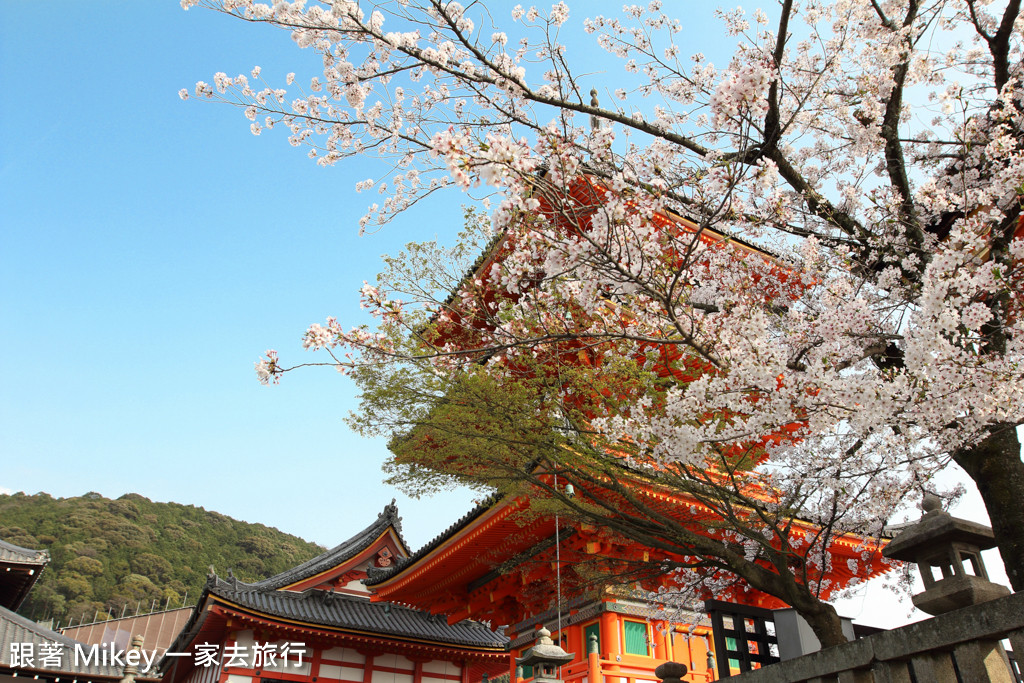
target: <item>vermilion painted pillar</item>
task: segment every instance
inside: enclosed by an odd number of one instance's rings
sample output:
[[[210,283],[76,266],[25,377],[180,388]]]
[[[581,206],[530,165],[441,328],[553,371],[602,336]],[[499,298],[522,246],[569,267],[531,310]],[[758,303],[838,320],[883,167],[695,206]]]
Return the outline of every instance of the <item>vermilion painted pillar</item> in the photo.
[[[606,611],[601,614],[600,621],[601,652],[613,662],[618,661],[616,657],[622,654],[619,639],[619,632],[620,626],[618,617],[615,613]],[[615,677],[609,677],[606,683],[622,683],[622,679]]]
[[[621,655],[619,643],[619,622],[616,613],[606,611],[601,614],[600,619],[600,629],[601,651],[605,656],[614,659],[615,655]]]
[[[664,630],[661,635],[661,639],[663,643],[663,648],[661,651],[663,658],[669,661],[680,661],[676,655],[673,640],[673,633],[674,625],[670,622],[661,622]]]

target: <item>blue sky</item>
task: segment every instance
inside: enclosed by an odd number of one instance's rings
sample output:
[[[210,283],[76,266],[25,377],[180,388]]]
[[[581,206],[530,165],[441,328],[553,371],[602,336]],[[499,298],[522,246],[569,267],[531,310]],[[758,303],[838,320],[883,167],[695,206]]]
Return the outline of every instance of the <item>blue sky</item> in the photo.
[[[292,373],[278,387],[263,387],[254,379],[253,362],[268,348],[278,349],[286,361],[303,361],[299,338],[307,325],[334,314],[346,325],[362,321],[357,290],[378,271],[379,257],[412,240],[452,237],[460,226],[463,195],[444,194],[374,234],[358,238],[357,221],[373,198],[354,193],[353,184],[373,171],[365,164],[320,168],[275,133],[253,138],[240,110],[179,98],[177,92],[218,72],[247,73],[258,63],[269,82],[282,82],[285,74],[316,75],[317,59],[293,46],[287,34],[194,9],[185,13],[174,0],[86,3],[69,1],[0,3],[0,226],[0,347],[4,351],[0,398],[0,491],[46,492],[65,497],[96,491],[113,498],[132,491],[157,500],[193,504],[332,546],[368,523],[393,496],[398,496],[408,540],[418,548],[469,509],[473,496],[462,491],[414,502],[381,485],[384,445],[353,436],[341,420],[356,404],[354,385],[329,370]],[[697,50],[713,55],[705,36],[722,34],[709,21],[688,17]],[[612,90],[623,75],[598,69],[595,77]],[[499,19],[516,3],[490,3]],[[622,4],[612,2],[601,10],[610,15]],[[578,28],[583,18],[576,12],[569,25]],[[906,607],[888,611],[901,619]]]
[[[323,169],[288,144],[280,129],[254,138],[240,110],[203,101],[181,101],[177,92],[220,71],[237,75],[260,65],[267,82],[283,85],[285,74],[296,71],[299,83],[318,73],[317,56],[294,46],[288,34],[198,9],[183,11],[176,0],[0,3],[0,222],[0,332],[5,366],[0,397],[0,491],[45,492],[64,497],[95,491],[113,498],[132,491],[157,500],[199,505],[247,521],[264,523],[330,546],[366,524],[396,495],[411,545],[423,544],[472,507],[472,494],[460,492],[414,502],[381,485],[384,445],[352,435],[342,419],[356,404],[354,385],[328,369],[293,373],[275,388],[258,385],[252,365],[268,348],[278,349],[285,363],[305,361],[299,338],[308,325],[335,314],[345,326],[363,321],[357,294],[363,280],[374,281],[382,254],[395,252],[408,241],[452,237],[461,226],[464,196],[455,191],[435,197],[374,234],[358,237],[357,220],[377,197],[354,192],[354,183],[374,174],[372,161]],[[617,63],[615,73],[601,72],[599,50],[590,37],[572,44],[600,88],[615,89],[627,78]],[[587,10],[617,15],[621,2],[590,3]],[[492,2],[491,10],[503,22],[515,3]],[[580,35],[583,16],[575,12],[569,26]]]
[[[333,314],[350,324],[359,320],[358,287],[376,275],[380,255],[410,240],[450,234],[460,225],[459,195],[430,206],[431,223],[402,221],[372,236],[356,237],[356,222],[371,199],[351,189],[367,168],[319,168],[277,134],[253,138],[239,110],[178,98],[178,90],[218,72],[245,73],[259,63],[272,80],[316,64],[311,55],[294,48],[287,34],[252,26],[201,10],[184,11],[172,2],[4,3],[0,9],[0,70],[5,94],[0,103],[0,207],[4,236],[0,259],[0,333],[6,366],[0,398],[3,462],[0,488],[73,496],[94,490],[113,498],[131,490],[154,499],[199,505],[242,519],[266,523],[329,546],[368,522],[395,495],[380,484],[384,447],[351,435],[341,420],[355,404],[352,384],[328,370],[294,374],[278,387],[260,387],[251,367],[266,348],[278,348],[286,359],[301,360],[300,335],[307,325]],[[417,505],[402,501],[409,539],[418,546],[470,506],[468,494]]]

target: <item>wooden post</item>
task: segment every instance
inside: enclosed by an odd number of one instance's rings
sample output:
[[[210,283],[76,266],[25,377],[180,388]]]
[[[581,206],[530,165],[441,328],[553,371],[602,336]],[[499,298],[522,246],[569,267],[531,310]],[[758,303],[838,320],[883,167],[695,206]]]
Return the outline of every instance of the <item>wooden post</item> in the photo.
[[[617,614],[610,611],[604,611],[600,617],[600,628],[601,652],[613,662],[621,660],[622,649],[620,636],[619,632],[621,628]],[[610,683],[623,683],[622,679],[617,677],[611,677]]]
[[[621,654],[619,642],[619,629],[621,628],[616,614],[607,610],[600,615],[600,652],[608,657],[612,657],[616,654]]]
[[[663,658],[667,661],[678,661],[679,658],[675,652],[674,635],[674,626],[670,621],[662,622],[664,629],[661,635],[661,640],[663,644]]]
[[[310,667],[310,673],[309,674],[310,680],[317,680],[320,675],[321,658],[322,652],[321,647],[312,647],[310,655],[307,659],[308,659]]]

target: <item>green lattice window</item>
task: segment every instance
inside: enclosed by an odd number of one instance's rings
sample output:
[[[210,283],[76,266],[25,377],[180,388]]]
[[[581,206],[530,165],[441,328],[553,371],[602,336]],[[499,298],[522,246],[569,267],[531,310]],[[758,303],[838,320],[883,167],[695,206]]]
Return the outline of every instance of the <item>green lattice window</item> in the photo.
[[[736,638],[726,637],[725,639],[727,652],[732,653],[738,651],[738,646]],[[740,663],[738,659],[730,658],[728,662],[730,669],[730,673],[740,673]]]
[[[628,654],[640,655],[644,656],[648,655],[647,628],[647,624],[642,622],[624,621],[625,651]]]

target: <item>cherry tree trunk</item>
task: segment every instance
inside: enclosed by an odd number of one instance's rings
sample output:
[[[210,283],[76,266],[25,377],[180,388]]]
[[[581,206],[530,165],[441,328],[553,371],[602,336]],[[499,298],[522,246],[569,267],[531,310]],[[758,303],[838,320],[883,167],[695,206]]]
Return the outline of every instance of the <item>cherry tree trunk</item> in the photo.
[[[976,484],[988,512],[996,541],[1012,588],[1015,592],[1024,590],[1024,462],[1021,458],[1021,447],[1015,427],[1007,426],[972,448],[963,450],[955,454],[954,459],[966,471]]]
[[[800,604],[793,605],[808,624],[820,642],[822,649],[846,643],[848,640],[842,629],[842,621],[833,605],[811,599],[797,600]]]

